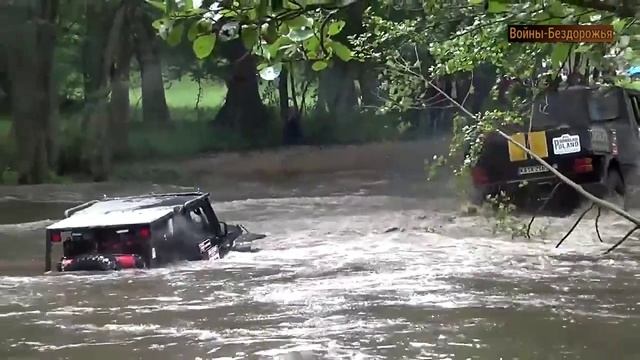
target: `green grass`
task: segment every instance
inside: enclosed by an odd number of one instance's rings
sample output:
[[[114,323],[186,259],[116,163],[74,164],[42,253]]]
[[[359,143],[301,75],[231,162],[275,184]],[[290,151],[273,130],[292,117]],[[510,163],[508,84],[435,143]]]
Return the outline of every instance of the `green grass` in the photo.
[[[184,158],[207,152],[237,151],[280,146],[282,125],[278,112],[277,92],[262,93],[271,114],[265,121],[269,121],[261,136],[249,139],[228,130],[217,129],[210,125],[224,101],[227,89],[222,82],[203,81],[199,111],[195,109],[199,87],[196,82],[186,79],[167,83],[165,93],[172,120],[168,126],[142,123],[142,105],[140,100],[141,90],[137,81],[133,79],[130,94],[132,110],[128,141],[129,148],[126,154],[120,154],[116,160],[133,165],[122,164],[115,168],[113,176],[120,179],[155,178],[176,178],[175,172],[164,169],[159,173],[148,174],[136,169],[135,161],[139,160]],[[397,127],[397,119],[391,116],[374,116],[368,112],[345,119],[326,119],[313,116],[310,110],[303,120],[303,132],[308,144],[362,143],[373,141],[398,139],[401,134]],[[71,172],[82,166],[82,143],[85,135],[80,129],[83,114],[77,111],[61,113],[59,125],[60,153],[59,163]],[[12,145],[7,141],[11,125],[8,115],[0,116],[0,183],[15,183],[17,176],[13,168],[15,157]],[[69,178],[52,175],[50,182],[69,182]],[[313,98],[310,90],[306,104],[311,106]]]
[[[171,81],[165,84],[165,94],[167,105],[170,109],[177,108],[188,109],[195,109],[198,93],[198,87],[197,82],[186,79]],[[199,104],[199,108],[204,109],[219,108],[222,104],[226,95],[226,89],[223,83],[210,81],[202,81],[202,89],[201,98]],[[141,87],[133,87],[130,91],[131,105],[137,108],[141,108]]]

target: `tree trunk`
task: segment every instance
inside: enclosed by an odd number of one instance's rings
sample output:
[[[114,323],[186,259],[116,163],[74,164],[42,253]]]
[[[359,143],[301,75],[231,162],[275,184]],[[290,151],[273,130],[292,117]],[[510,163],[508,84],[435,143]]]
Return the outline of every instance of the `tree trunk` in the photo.
[[[285,124],[288,116],[289,110],[289,102],[288,79],[288,71],[286,67],[283,67],[282,71],[279,76],[278,81],[278,87],[280,114],[281,119],[283,124]]]
[[[101,181],[106,180],[110,171],[113,153],[112,134],[112,108],[109,102],[109,93],[113,95],[110,81],[116,72],[120,41],[125,23],[126,5],[121,3],[115,11],[110,4],[101,2],[89,2],[87,6],[87,41],[85,51],[86,78],[85,101],[85,116],[84,129],[87,134],[83,148],[83,153],[94,181]]]
[[[143,121],[149,123],[168,123],[170,120],[170,113],[166,101],[161,62],[158,52],[155,32],[151,24],[152,22],[151,18],[144,13],[144,9],[138,5],[134,11],[133,31],[135,39],[135,51],[137,60],[141,70],[142,92]]]
[[[112,132],[110,138],[112,138],[114,157],[122,157],[126,155],[128,150],[128,135],[130,116],[130,99],[129,95],[130,87],[130,66],[132,54],[132,48],[129,34],[130,30],[130,23],[125,21],[118,41],[118,49],[113,70],[111,73],[111,85],[112,89],[111,100],[111,104]]]
[[[244,136],[250,139],[256,139],[267,124],[269,115],[260,97],[257,75],[256,60],[245,48],[241,40],[235,39],[220,45],[222,54],[231,64],[231,74],[225,80],[227,91],[225,102],[214,120],[214,124],[239,130]]]
[[[11,108],[11,99],[10,94],[11,92],[9,80],[9,72],[7,58],[7,47],[0,44],[0,112],[2,113],[9,112]]]
[[[4,40],[8,48],[8,59],[9,77],[11,85],[13,129],[15,135],[18,155],[17,164],[18,178],[19,184],[41,183],[49,177],[49,151],[52,147],[52,120],[56,113],[55,108],[57,104],[53,95],[55,85],[52,80],[52,71],[55,40],[55,20],[57,16],[58,4],[57,0],[39,0],[41,1],[23,2],[18,4],[0,6],[0,12],[7,17],[2,19]]]
[[[105,85],[106,80],[103,73],[104,60],[103,53],[106,46],[110,26],[114,13],[113,9],[103,2],[87,2],[86,7],[87,34],[84,57],[85,71],[85,115],[83,123],[84,142],[82,152],[86,169],[97,181],[105,179],[108,171],[109,162],[105,160],[111,157],[107,134],[110,127],[108,109],[108,90]]]
[[[372,82],[366,74],[364,64],[353,61],[347,62],[342,61],[336,57],[332,67],[321,72],[319,80],[318,99],[318,110],[329,119],[343,119],[352,116],[356,111],[356,107],[358,103],[359,94],[355,85],[356,81],[365,86]],[[348,45],[348,36],[362,33],[364,31],[363,20],[364,11],[368,5],[369,1],[359,1],[346,7],[343,14],[346,24],[341,33],[333,38]]]

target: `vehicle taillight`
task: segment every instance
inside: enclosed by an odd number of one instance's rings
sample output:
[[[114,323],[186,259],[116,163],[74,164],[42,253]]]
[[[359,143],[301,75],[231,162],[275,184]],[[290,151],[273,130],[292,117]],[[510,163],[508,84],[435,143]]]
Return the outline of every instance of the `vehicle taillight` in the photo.
[[[138,234],[140,238],[145,239],[149,238],[151,234],[149,227],[144,227],[140,229],[139,228]]]
[[[481,167],[473,167],[471,170],[472,179],[475,185],[481,185],[489,183],[489,179],[485,169]]]
[[[61,233],[59,232],[51,232],[50,239],[51,242],[58,243],[62,241]]]
[[[611,147],[612,155],[618,155],[617,136],[617,134],[615,130],[613,128],[611,131]]]
[[[132,255],[118,255],[120,256],[116,256],[116,260],[121,268],[132,268],[136,267],[136,260],[134,256]]]
[[[583,173],[592,172],[593,170],[592,158],[579,158],[574,160],[573,167],[573,171],[576,173]]]

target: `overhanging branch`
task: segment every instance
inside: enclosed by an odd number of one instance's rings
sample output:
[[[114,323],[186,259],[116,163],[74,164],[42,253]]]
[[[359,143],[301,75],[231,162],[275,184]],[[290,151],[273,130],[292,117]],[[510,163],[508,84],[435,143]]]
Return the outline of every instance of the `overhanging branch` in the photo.
[[[637,18],[640,13],[640,4],[632,6],[631,1],[617,0],[561,0],[562,3],[596,10],[610,12],[622,17],[626,17]]]

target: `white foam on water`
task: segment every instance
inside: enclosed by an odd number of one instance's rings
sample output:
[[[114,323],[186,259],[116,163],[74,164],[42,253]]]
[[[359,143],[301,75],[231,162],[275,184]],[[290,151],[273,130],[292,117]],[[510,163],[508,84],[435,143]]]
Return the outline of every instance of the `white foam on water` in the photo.
[[[229,348],[241,347],[248,357],[319,356],[323,358],[382,358],[382,353],[407,354],[409,358],[447,357],[458,348],[468,348],[471,340],[461,338],[444,345],[428,334],[434,328],[458,333],[463,326],[446,317],[464,310],[517,309],[542,309],[561,308],[564,315],[597,316],[614,320],[629,318],[627,310],[600,297],[624,273],[639,271],[638,244],[630,242],[621,254],[602,259],[600,255],[609,244],[600,244],[590,223],[581,224],[558,250],[554,246],[574,220],[539,218],[535,224],[549,222],[550,230],[544,238],[525,239],[491,234],[491,226],[483,217],[456,217],[454,213],[431,208],[428,202],[384,196],[374,197],[347,196],[285,199],[254,199],[216,204],[216,210],[231,224],[236,219],[253,231],[271,234],[266,238],[255,241],[258,253],[231,253],[220,261],[176,264],[166,268],[95,276],[71,274],[33,277],[0,277],[0,306],[9,306],[3,316],[27,331],[53,327],[70,337],[66,346],[44,336],[28,340],[34,348],[61,351],[82,345],[72,336],[82,333],[89,345],[118,343],[146,349],[166,350],[168,338],[180,350],[200,346],[212,357],[236,357]],[[623,222],[617,223],[602,215],[601,231],[608,240],[626,231]],[[415,320],[425,313],[442,314],[443,320]],[[405,350],[394,343],[400,335],[406,337]],[[55,321],[43,320],[41,314],[55,317]],[[105,318],[114,323],[98,326]],[[20,304],[23,312],[11,307]],[[634,285],[617,284],[623,289]],[[421,230],[437,228],[437,232]]]

